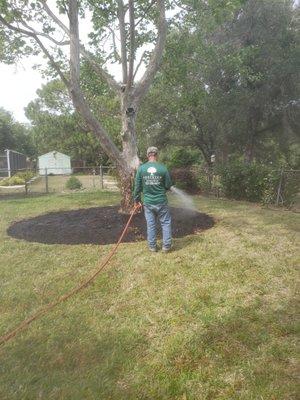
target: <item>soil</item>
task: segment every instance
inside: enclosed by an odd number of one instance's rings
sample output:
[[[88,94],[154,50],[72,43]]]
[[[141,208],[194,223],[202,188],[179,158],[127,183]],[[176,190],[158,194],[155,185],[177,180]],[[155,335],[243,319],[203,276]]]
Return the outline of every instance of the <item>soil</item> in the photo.
[[[118,213],[119,207],[115,206],[110,206],[106,207],[98,207],[59,212],[54,212],[13,223],[7,230],[8,235],[18,239],[22,239],[31,242],[36,242],[50,244],[69,244],[73,245],[82,244],[111,244],[116,243],[128,219],[129,216]],[[211,228],[214,224],[213,218],[205,214],[198,212],[194,212],[184,209],[171,207],[173,237],[177,238],[196,233]],[[123,240],[125,242],[133,242],[146,239],[146,224],[144,215],[141,213],[134,216],[131,225],[128,230],[127,234]]]

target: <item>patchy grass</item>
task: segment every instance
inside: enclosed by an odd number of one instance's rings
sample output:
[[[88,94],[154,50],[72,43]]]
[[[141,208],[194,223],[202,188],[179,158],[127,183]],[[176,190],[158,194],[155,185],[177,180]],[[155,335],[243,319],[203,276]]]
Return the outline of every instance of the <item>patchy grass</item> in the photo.
[[[48,176],[48,189],[49,193],[56,192],[58,193],[67,191],[66,184],[70,176],[75,176],[81,182],[83,189],[88,190],[101,189],[101,179],[99,175],[91,175],[76,174],[72,175],[59,175],[55,176],[51,175]],[[29,185],[29,191],[36,193],[46,193],[46,182],[44,176],[39,176],[34,182]],[[116,183],[114,178],[106,174],[105,174],[103,178],[104,189],[112,186],[115,187]]]
[[[299,215],[291,212],[268,210],[248,203],[196,198],[197,208],[214,216],[217,222],[213,228],[198,235],[177,239],[175,243],[176,251],[165,255],[148,253],[144,242],[133,244],[123,244],[107,270],[87,289],[40,320],[35,322],[25,331],[0,349],[0,400],[67,399],[161,399],[200,400],[204,399],[285,400],[297,398],[297,340],[296,299],[298,254],[297,247]],[[56,210],[64,210],[101,205],[115,204],[118,200],[118,194],[104,192],[92,192],[0,201],[0,335],[4,333],[45,304],[76,285],[84,276],[94,270],[111,246],[77,245],[47,245],[16,240],[7,236],[6,229],[12,221]]]
[[[70,176],[76,176],[81,183],[84,190],[99,190],[102,188],[102,184],[101,179],[99,175],[92,175],[75,174],[71,175],[48,175],[48,192],[53,194],[54,193],[65,193],[69,191],[66,187],[66,184]],[[41,175],[36,177],[34,181],[28,183],[28,194],[46,194],[46,177]],[[0,186],[0,199],[5,197],[12,197],[13,195],[22,197],[25,196],[25,185],[20,185],[18,186]],[[103,185],[104,189],[112,190],[116,190],[118,191],[116,179],[112,176],[104,173],[103,180]]]

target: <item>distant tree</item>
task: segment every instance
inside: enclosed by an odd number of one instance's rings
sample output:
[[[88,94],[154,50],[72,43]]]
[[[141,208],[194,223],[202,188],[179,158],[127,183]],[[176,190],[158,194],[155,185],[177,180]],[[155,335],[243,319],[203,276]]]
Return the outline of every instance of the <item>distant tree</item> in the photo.
[[[33,157],[35,153],[35,149],[33,143],[29,134],[29,129],[25,126],[17,122],[13,119],[12,114],[0,107],[0,152],[2,152],[6,149],[10,149],[21,152],[30,157]]]
[[[231,59],[232,68],[230,72],[224,74],[224,83],[228,96],[234,109],[232,114],[236,122],[233,126],[239,134],[239,139],[243,145],[244,159],[248,163],[254,159],[264,157],[265,144],[269,144],[272,140],[278,142],[283,151],[287,151],[284,144],[289,142],[292,137],[296,138],[299,133],[299,120],[296,116],[300,117],[300,73],[298,68],[300,61],[300,39],[296,21],[300,9],[294,7],[293,1],[279,0],[248,0],[235,16],[230,25],[226,26],[223,34],[218,37],[220,44],[225,46],[226,51]],[[222,59],[227,58],[224,52]]]
[[[299,66],[300,42],[296,22],[300,10],[294,7],[291,1],[279,0],[251,0],[224,2],[209,1],[203,2],[180,1],[182,10],[177,24],[170,28],[163,64],[147,99],[142,108],[142,117],[138,121],[139,128],[142,132],[144,142],[154,141],[163,147],[171,144],[195,146],[199,148],[207,165],[211,164],[211,155],[215,152],[218,160],[226,162],[229,156],[237,158],[242,157],[248,163],[255,159],[264,162],[290,162],[294,157],[299,141]]]
[[[77,159],[85,160],[88,165],[97,165],[101,163],[107,164],[108,158],[103,151],[99,141],[89,129],[82,117],[75,111],[65,86],[58,78],[49,82],[36,92],[38,97],[26,107],[26,115],[31,123],[31,136],[39,155],[55,149],[68,154],[73,159]],[[102,99],[107,105],[104,111],[104,105],[102,101],[101,111],[106,113],[104,123],[110,131],[111,136],[116,140],[120,131],[120,125],[118,115],[117,102],[111,100],[107,103],[105,96],[101,96],[101,88],[98,84],[93,90],[98,93],[93,102],[96,110]]]

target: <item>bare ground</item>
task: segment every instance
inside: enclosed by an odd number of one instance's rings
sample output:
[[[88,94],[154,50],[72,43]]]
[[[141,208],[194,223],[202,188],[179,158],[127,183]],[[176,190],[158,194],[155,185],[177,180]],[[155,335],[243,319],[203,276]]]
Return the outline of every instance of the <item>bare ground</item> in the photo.
[[[97,207],[67,211],[49,213],[32,218],[14,222],[7,230],[8,235],[18,239],[49,244],[111,244],[117,241],[128,218],[128,216],[120,214],[117,206],[110,206],[106,207]],[[173,237],[175,238],[193,234],[211,228],[214,224],[213,218],[203,213],[191,211],[184,209],[171,207]],[[137,214],[134,217],[130,227],[126,236],[123,242],[133,242],[146,239],[146,223],[143,214]]]

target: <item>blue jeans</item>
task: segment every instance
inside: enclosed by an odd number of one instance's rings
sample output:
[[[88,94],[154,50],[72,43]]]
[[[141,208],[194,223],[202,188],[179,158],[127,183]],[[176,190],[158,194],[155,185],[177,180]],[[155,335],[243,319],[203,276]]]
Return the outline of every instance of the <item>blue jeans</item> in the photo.
[[[164,204],[160,204],[158,205],[144,205],[144,209],[145,217],[147,224],[147,238],[149,247],[153,248],[156,247],[156,221],[158,217],[162,229],[163,243],[163,247],[167,249],[171,247],[172,240],[171,223],[171,218],[170,211],[168,205]]]

